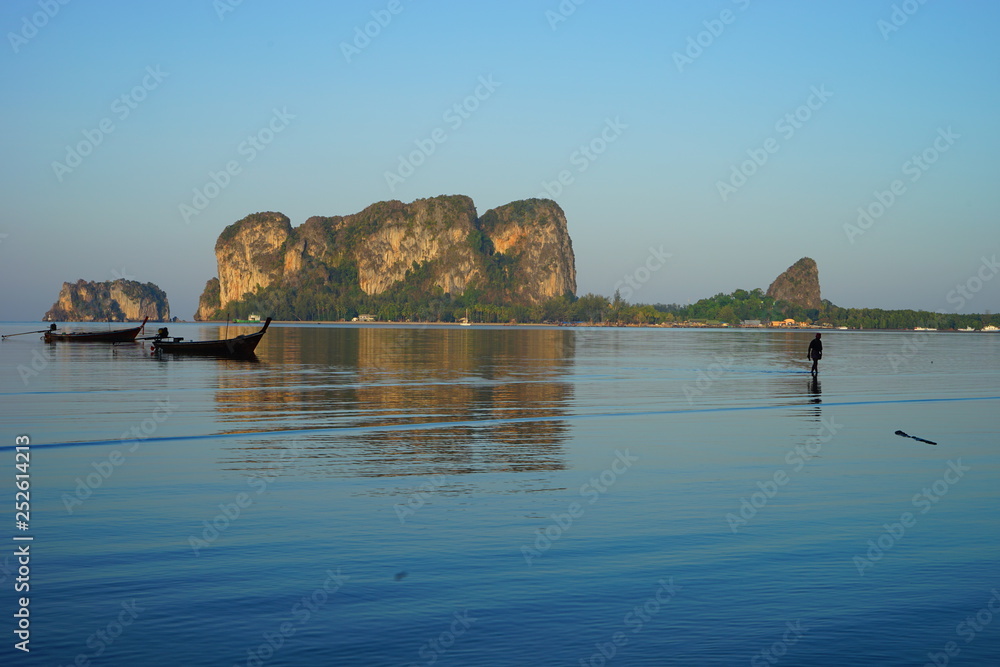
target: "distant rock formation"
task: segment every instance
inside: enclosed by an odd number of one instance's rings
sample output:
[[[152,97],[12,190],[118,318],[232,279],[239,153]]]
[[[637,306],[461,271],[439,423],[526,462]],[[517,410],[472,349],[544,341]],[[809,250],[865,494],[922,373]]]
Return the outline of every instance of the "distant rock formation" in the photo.
[[[528,270],[523,279],[509,286],[509,300],[519,303],[540,303],[554,296],[576,291],[575,261],[565,216],[561,208],[554,202],[547,200],[528,200],[515,202],[487,211],[480,220],[482,233],[490,240],[496,253],[519,259],[522,270]]]
[[[140,321],[147,316],[154,321],[166,321],[170,319],[169,308],[166,294],[157,286],[151,283],[140,283],[124,279],[102,282],[89,282],[81,279],[75,283],[63,282],[58,299],[53,306],[43,317],[43,321]]]
[[[196,313],[194,317],[195,321],[204,321],[212,318],[215,310],[219,308],[221,287],[218,277],[213,277],[207,282],[199,301],[199,305]]]
[[[470,197],[459,195],[419,199],[407,205],[399,201],[378,202],[351,216],[312,217],[295,229],[282,213],[268,212],[252,214],[224,229],[215,245],[219,278],[208,281],[194,319],[212,319],[220,308],[268,286],[289,287],[289,301],[294,288],[306,283],[315,286],[317,278],[332,287],[349,283],[371,296],[405,285],[457,295],[472,287],[505,303],[532,305],[576,290],[575,261],[565,215],[555,201],[538,199],[519,201],[488,211],[480,218]]]
[[[766,293],[770,297],[809,309],[818,309],[822,307],[818,274],[818,267],[813,259],[804,257],[791,266],[771,283]]]

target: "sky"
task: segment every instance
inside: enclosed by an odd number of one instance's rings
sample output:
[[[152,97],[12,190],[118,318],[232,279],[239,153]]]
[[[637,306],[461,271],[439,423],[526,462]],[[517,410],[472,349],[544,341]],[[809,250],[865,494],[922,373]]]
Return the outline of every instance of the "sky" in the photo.
[[[133,279],[165,289],[174,315],[191,320],[206,281],[217,274],[213,244],[224,227],[256,211],[282,211],[297,227],[312,215],[347,215],[380,201],[465,193],[480,212],[520,199],[549,196],[565,210],[576,257],[578,294],[628,292],[632,303],[684,303],[735,289],[763,288],[801,256],[818,263],[823,297],[841,306],[970,313],[1000,311],[997,157],[1000,146],[1000,43],[996,37],[1000,3],[868,0],[812,2],[737,0],[685,2],[379,0],[281,3],[262,0],[178,0],[162,3],[5,0],[0,6],[0,79],[3,83],[0,182],[4,212],[0,225],[0,321],[38,320],[53,305],[63,281]]]

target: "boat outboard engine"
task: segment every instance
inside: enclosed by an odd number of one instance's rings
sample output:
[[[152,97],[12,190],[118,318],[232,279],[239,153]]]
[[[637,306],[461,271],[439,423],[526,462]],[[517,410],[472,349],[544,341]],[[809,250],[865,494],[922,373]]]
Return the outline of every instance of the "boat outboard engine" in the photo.
[[[157,330],[156,338],[158,339],[167,338],[169,334],[168,333],[168,328],[164,327]]]

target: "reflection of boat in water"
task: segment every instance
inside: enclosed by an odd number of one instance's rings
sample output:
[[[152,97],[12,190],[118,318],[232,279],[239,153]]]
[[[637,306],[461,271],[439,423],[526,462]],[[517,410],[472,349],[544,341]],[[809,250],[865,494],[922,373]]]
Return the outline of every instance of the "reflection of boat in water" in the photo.
[[[47,343],[59,341],[72,342],[93,342],[108,343],[133,342],[148,320],[147,316],[139,327],[100,332],[57,332],[54,322],[49,331],[44,332],[44,339]]]
[[[160,329],[157,335],[151,339],[154,351],[180,354],[242,358],[253,357],[255,349],[268,328],[272,318],[268,317],[260,330],[252,334],[241,335],[233,338],[208,341],[186,341],[182,338],[169,336],[166,328]]]

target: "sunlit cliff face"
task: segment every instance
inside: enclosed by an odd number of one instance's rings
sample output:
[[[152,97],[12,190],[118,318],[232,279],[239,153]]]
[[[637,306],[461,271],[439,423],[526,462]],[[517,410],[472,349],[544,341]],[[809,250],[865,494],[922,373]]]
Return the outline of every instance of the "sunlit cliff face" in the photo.
[[[534,304],[576,290],[575,261],[564,212],[551,200],[518,201],[489,211],[479,218],[472,200],[465,196],[439,196],[405,204],[395,201],[377,203],[356,214],[329,218],[315,217],[294,229],[285,215],[271,212],[253,214],[226,228],[216,244],[219,301],[206,291],[195,319],[209,318],[212,310],[237,300],[243,295],[293,277],[310,261],[334,267],[350,263],[357,267],[360,288],[368,294],[379,294],[406,277],[415,265],[427,266],[430,283],[448,293],[459,294],[469,286],[488,279],[495,252],[505,256],[510,277],[506,297],[511,303]],[[480,233],[484,243],[473,243]]]

